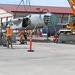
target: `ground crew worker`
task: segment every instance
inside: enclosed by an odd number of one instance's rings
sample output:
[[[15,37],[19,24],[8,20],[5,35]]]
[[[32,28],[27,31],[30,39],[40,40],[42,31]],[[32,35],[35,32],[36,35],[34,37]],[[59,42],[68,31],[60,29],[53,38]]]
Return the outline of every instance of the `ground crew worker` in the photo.
[[[24,34],[25,40],[25,44],[27,44],[27,30],[25,30]]]
[[[24,44],[25,39],[24,34],[24,33],[21,34],[20,43],[23,44]]]
[[[6,35],[7,39],[7,47],[8,49],[10,44],[12,49],[12,28],[11,30],[10,25],[7,25]]]
[[[53,41],[56,43],[58,40],[58,33],[56,32],[53,37]]]

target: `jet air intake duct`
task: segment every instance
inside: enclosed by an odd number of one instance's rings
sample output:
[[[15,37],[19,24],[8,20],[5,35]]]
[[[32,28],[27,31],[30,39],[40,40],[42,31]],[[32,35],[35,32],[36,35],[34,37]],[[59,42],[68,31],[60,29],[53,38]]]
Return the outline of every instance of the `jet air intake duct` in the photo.
[[[23,27],[27,27],[31,22],[29,18],[23,18],[22,28]]]

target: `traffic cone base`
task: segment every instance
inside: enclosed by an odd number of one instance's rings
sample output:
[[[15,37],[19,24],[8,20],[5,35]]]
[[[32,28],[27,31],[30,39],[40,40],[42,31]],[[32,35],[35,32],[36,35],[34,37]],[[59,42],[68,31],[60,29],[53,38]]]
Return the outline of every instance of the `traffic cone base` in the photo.
[[[32,36],[30,36],[30,50],[26,50],[29,52],[34,52],[34,50],[32,50]]]
[[[26,50],[29,52],[34,52],[34,50]]]

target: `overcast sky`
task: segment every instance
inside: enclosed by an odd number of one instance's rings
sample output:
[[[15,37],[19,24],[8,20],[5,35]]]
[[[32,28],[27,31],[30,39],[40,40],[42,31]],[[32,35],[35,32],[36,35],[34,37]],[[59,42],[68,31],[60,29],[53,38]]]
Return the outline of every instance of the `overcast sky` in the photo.
[[[69,4],[67,0],[30,0],[30,3],[32,5],[47,6],[56,6],[65,7],[69,7]],[[22,0],[0,0],[0,4],[19,4]],[[23,0],[24,2],[26,5],[26,0]],[[28,3],[29,0],[27,0],[27,4],[29,4],[29,1]],[[23,3],[23,2],[21,3],[22,5]]]

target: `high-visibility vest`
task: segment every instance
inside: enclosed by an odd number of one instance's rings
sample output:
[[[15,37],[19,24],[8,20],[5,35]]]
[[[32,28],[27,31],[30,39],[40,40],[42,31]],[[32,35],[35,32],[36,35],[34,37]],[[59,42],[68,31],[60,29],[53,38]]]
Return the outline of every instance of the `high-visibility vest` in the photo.
[[[54,34],[54,39],[55,41],[58,37],[58,34]]]
[[[30,35],[32,35],[32,30],[30,30]]]
[[[21,35],[21,40],[25,40],[25,39],[24,35]]]
[[[12,36],[12,29],[11,28],[7,28],[6,35],[8,36]]]

